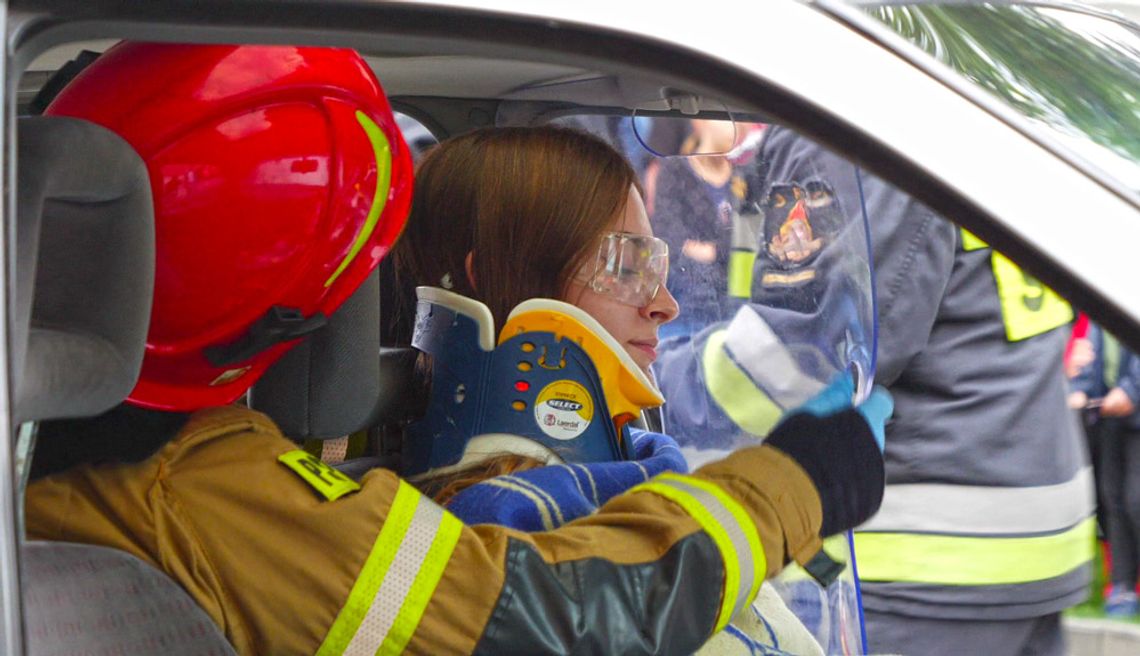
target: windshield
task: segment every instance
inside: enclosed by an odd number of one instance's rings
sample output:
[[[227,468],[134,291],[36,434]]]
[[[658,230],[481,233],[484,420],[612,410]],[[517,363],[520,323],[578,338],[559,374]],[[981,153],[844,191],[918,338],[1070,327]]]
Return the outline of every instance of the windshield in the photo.
[[[1059,142],[1129,188],[1140,191],[1140,28],[1093,14],[1053,6],[1021,5],[1010,6],[917,3],[870,7],[866,10],[897,32],[994,95],[1038,125],[1047,128]]]

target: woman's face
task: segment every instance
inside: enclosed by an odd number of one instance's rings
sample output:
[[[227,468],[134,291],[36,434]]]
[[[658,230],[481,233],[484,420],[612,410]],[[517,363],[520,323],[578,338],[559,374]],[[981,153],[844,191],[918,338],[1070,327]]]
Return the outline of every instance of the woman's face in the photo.
[[[660,325],[672,320],[679,314],[679,305],[663,284],[654,298],[642,307],[636,307],[620,302],[610,295],[596,292],[588,284],[575,279],[570,282],[564,300],[586,311],[602,325],[625,349],[639,366],[648,373],[650,366],[657,357],[656,349],[658,342],[657,332]],[[643,200],[635,188],[631,185],[625,207],[612,220],[607,230],[638,235],[653,236]]]

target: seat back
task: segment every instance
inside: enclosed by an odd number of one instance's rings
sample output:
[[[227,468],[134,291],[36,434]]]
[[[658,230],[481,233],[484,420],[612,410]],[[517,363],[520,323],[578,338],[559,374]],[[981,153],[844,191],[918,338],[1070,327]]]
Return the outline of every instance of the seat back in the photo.
[[[18,119],[18,155],[16,291],[12,335],[16,421],[30,421],[96,415],[121,402],[135,385],[143,356],[152,298],[154,274],[154,226],[150,184],[145,166],[129,145],[115,134],[89,122],[59,117],[29,117]]]
[[[179,656],[227,656],[235,653],[216,625],[185,591],[161,572],[130,554],[111,548],[52,542],[27,542],[21,553],[24,584],[25,627],[29,654],[124,654]]]
[[[370,469],[378,467],[397,469],[401,460],[402,424],[422,411],[427,402],[418,396],[419,388],[415,383],[415,363],[419,352],[412,348],[380,347],[380,280],[378,271],[330,318],[327,326],[290,351],[269,369],[250,391],[249,402],[251,407],[268,415],[280,426],[284,434],[295,440],[324,440],[323,458],[354,478],[358,478]],[[369,431],[367,455],[343,460],[348,448],[346,435]]]
[[[155,260],[153,207],[149,177],[144,163],[124,140],[93,123],[61,117],[32,117],[18,119],[16,282],[12,338],[16,421],[27,422],[98,415],[121,403],[133,388],[141,367],[151,306]],[[97,546],[46,542],[25,542],[20,551],[27,654],[81,653],[223,655],[235,653],[212,621],[177,583],[129,553]]]
[[[296,440],[338,438],[368,427],[380,395],[379,358],[380,328],[379,285],[378,273],[374,271],[366,281],[329,319],[325,327],[309,336],[270,367],[249,392],[250,407],[269,415],[287,436]]]

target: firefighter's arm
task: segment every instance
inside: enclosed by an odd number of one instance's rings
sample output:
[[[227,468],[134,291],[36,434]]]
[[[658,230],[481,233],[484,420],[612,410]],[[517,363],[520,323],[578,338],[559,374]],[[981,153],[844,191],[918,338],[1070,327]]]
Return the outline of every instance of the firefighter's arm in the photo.
[[[114,546],[135,554],[173,576],[215,620],[240,653],[433,653],[690,653],[754,597],[760,581],[778,571],[788,559],[811,554],[829,517],[857,517],[835,511],[836,495],[858,497],[849,458],[861,458],[838,443],[822,464],[805,464],[795,446],[750,448],[687,476],[662,476],[611,500],[598,513],[548,533],[526,534],[494,526],[468,527],[387,471],[368,473],[358,491],[331,495],[321,485],[338,477],[326,466],[292,467],[283,462],[295,448],[258,414],[233,411],[231,421],[194,422],[157,456],[137,465],[82,467],[38,482],[28,489],[28,529],[31,536]],[[855,411],[834,423],[786,424],[794,443],[826,443],[856,420]],[[864,508],[881,497],[881,460],[878,469],[856,475],[880,481],[877,494],[843,501]],[[871,437],[839,439],[877,451]]]
[[[749,448],[689,475],[664,474],[610,501],[598,513],[548,533],[528,534],[486,525],[461,530],[408,647],[413,652],[438,651],[442,636],[452,636],[448,650],[485,653],[691,653],[753,600],[762,581],[780,571],[789,560],[805,562],[820,551],[820,537],[859,524],[877,509],[883,486],[882,460],[865,418],[852,409],[823,417],[804,414],[783,424],[772,437],[788,451],[768,446]]]
[[[610,501],[596,514],[547,533],[528,534],[489,525],[463,528],[407,649],[418,653],[439,652],[441,638],[449,640],[448,652],[561,654],[566,653],[692,653],[754,598],[763,579],[779,571],[793,551],[811,551],[819,543],[820,503],[808,476],[790,457],[770,447],[760,447],[737,454],[717,468],[690,476],[664,475]]]

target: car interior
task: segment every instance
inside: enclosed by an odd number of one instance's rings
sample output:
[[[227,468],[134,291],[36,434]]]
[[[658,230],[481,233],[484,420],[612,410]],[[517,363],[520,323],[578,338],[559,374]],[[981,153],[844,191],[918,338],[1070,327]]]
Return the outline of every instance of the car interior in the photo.
[[[14,289],[12,329],[13,426],[18,426],[17,465],[25,480],[36,451],[36,423],[48,420],[94,416],[120,403],[131,390],[141,361],[150,307],[149,262],[153,262],[153,209],[136,194],[147,181],[145,167],[129,147],[97,126],[70,119],[37,116],[53,94],[97,55],[122,38],[179,39],[179,26],[146,30],[128,20],[42,37],[28,30],[14,59],[17,157]],[[486,26],[474,20],[458,38],[429,39],[437,18],[424,10],[407,14],[408,37],[371,40],[344,27],[332,27],[293,41],[295,25],[277,31],[230,32],[256,41],[359,45],[397,111],[422,127],[415,147],[485,125],[532,125],[590,117],[672,117],[771,123],[798,116],[795,127],[831,141],[846,140],[845,152],[858,152],[868,166],[908,185],[908,190],[1001,243],[1063,291],[1077,291],[1081,285],[1048,270],[1053,263],[988,221],[986,211],[957,198],[922,170],[908,170],[902,157],[829,120],[781,89],[771,89],[769,106],[759,107],[692,84],[695,74],[676,79],[631,64],[629,58],[588,51],[590,41],[572,33],[562,47],[573,56],[480,42],[476,31]],[[208,617],[175,582],[133,556],[105,547],[27,541],[20,552],[26,652],[43,654],[124,649],[127,653],[224,654],[235,653]],[[295,441],[338,441],[353,433],[370,432],[370,453],[340,462],[341,469],[356,476],[373,467],[399,466],[399,426],[423,404],[410,390],[415,350],[381,347],[382,294],[376,272],[319,332],[288,353],[250,391],[247,404],[271,417]],[[1126,313],[1090,289],[1109,323],[1130,324]],[[193,38],[219,42],[227,33],[205,29]],[[252,8],[221,9],[233,21]],[[524,30],[526,25],[497,24],[497,28]],[[83,445],[56,445],[52,448],[83,449]],[[281,20],[304,20],[302,12]]]
[[[138,185],[146,183],[146,169],[130,148],[100,127],[79,120],[35,116],[63,86],[116,40],[70,43],[43,54],[21,78],[19,92],[19,215],[20,253],[38,253],[19,261],[20,306],[28,318],[27,349],[15,414],[27,429],[27,459],[36,457],[34,423],[53,419],[92,416],[117,405],[131,389],[141,358],[150,308],[147,261],[153,261],[153,209],[137,198]],[[625,118],[634,113],[713,117],[728,121],[747,114],[643,78],[527,61],[429,54],[420,56],[367,56],[396,109],[419,123],[437,140],[483,125],[530,125],[585,115]],[[249,392],[247,404],[273,418],[285,434],[298,441],[340,441],[354,432],[372,431],[374,447],[368,455],[336,463],[344,472],[359,476],[376,465],[399,469],[399,429],[425,401],[411,396],[415,349],[380,347],[381,292],[378,270],[332,317],[324,329],[283,356]],[[113,549],[88,545],[27,541],[21,553],[29,653],[56,653],[84,646],[127,647],[161,645],[170,653],[234,653],[216,627],[179,586],[140,559]],[[77,258],[76,251],[93,243],[106,247],[101,257]],[[52,444],[50,449],[84,450],[83,444]],[[113,162],[122,166],[86,167],[90,161]],[[91,598],[116,599],[115,604],[91,605]]]

